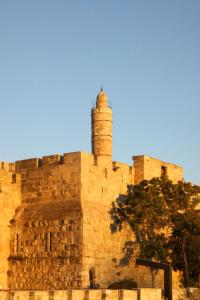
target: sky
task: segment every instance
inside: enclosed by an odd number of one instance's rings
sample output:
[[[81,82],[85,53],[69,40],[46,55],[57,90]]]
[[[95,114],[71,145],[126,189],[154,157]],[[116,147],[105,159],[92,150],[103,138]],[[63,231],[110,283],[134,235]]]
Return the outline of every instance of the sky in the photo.
[[[200,185],[200,0],[194,0],[119,0],[36,0],[32,1],[22,0],[0,0],[0,160],[12,162],[16,160],[77,151],[91,152],[91,127],[90,112],[102,84],[113,108],[113,160],[132,164],[132,156],[145,154],[172,163],[183,166],[185,180]]]

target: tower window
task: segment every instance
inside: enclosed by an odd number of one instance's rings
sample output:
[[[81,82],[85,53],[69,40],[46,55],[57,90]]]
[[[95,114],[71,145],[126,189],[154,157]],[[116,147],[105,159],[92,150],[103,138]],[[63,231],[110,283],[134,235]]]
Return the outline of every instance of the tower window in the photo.
[[[163,166],[161,166],[161,176],[167,176],[167,167]]]
[[[12,183],[16,183],[16,174],[14,174],[16,173],[12,174]]]
[[[94,268],[91,268],[89,271],[89,276],[90,288],[94,288],[95,286],[95,272]]]
[[[108,173],[107,168],[104,169],[105,177],[106,179],[108,177]]]
[[[45,241],[45,250],[46,252],[50,252],[52,249],[52,234],[53,233],[49,232],[47,234],[46,232]]]

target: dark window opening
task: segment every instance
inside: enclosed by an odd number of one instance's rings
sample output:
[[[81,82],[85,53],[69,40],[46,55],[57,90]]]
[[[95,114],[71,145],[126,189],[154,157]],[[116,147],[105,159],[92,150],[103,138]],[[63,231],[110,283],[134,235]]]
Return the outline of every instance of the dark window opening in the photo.
[[[89,276],[90,288],[94,288],[95,286],[95,272],[94,268],[91,268],[89,271]]]
[[[47,234],[46,232],[45,241],[45,250],[46,252],[50,252],[52,249],[52,234],[53,233],[49,232]]]
[[[16,174],[14,174],[16,173],[12,174],[12,183],[16,183]]]
[[[161,176],[167,176],[167,167],[163,166],[161,166]]]
[[[105,173],[105,178],[108,178],[108,172],[106,167],[104,171]]]

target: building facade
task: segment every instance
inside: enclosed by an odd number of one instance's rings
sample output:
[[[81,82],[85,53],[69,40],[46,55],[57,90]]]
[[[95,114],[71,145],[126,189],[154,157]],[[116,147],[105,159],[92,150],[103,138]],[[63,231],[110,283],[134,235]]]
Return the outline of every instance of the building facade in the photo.
[[[60,289],[85,288],[94,283],[105,289],[110,283],[131,278],[135,280],[139,286],[151,287],[151,274],[143,267],[135,267],[133,255],[131,263],[127,265],[123,263],[125,242],[133,237],[131,232],[125,228],[122,232],[112,234],[110,227],[111,220],[109,212],[113,201],[121,194],[126,194],[128,184],[136,184],[143,180],[161,176],[164,171],[173,182],[183,179],[183,171],[181,167],[144,155],[138,156],[133,156],[133,164],[130,166],[124,163],[112,161],[112,108],[108,106],[108,98],[102,89],[97,97],[96,104],[91,113],[92,125],[92,153],[80,152],[67,153],[63,155],[53,155],[23,160],[12,163],[0,162],[0,287],[6,289]],[[157,287],[162,286],[162,278],[158,276]]]

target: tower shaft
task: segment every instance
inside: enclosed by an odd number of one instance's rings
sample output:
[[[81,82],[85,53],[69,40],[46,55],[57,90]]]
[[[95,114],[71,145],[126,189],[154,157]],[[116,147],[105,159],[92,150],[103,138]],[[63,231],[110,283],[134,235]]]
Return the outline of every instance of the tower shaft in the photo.
[[[97,95],[96,108],[95,106],[92,110],[92,152],[95,156],[107,156],[112,157],[112,108],[108,107],[106,94],[101,90],[98,96]]]

